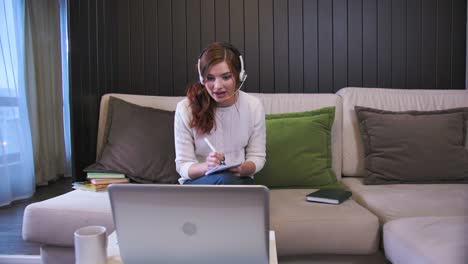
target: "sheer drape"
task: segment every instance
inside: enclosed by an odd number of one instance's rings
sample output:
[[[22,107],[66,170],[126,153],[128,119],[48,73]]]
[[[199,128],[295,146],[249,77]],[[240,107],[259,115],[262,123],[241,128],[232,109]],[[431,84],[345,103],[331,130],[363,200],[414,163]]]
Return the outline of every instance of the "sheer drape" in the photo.
[[[0,183],[0,206],[8,204],[15,200],[29,197],[34,193],[35,185],[33,157],[26,97],[25,74],[25,47],[24,36],[25,6],[23,0],[0,0]]]

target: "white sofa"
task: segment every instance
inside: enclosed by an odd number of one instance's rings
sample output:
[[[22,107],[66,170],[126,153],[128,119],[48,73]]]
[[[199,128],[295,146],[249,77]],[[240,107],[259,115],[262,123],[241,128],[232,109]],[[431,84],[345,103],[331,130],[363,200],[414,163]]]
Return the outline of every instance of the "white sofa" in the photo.
[[[441,263],[440,259],[449,259],[456,263],[466,257],[468,236],[450,235],[460,231],[468,231],[468,184],[422,184],[364,185],[361,180],[364,173],[364,155],[354,109],[355,105],[398,111],[411,110],[434,110],[468,106],[468,90],[405,90],[366,88],[344,88],[336,94],[253,94],[261,99],[267,113],[295,112],[316,109],[327,106],[336,106],[336,113],[332,133],[333,168],[338,178],[353,191],[353,197],[338,206],[305,202],[305,195],[313,189],[271,189],[270,214],[271,228],[276,231],[278,254],[282,263],[307,263],[312,260],[330,263],[387,263],[381,252],[383,248],[387,259],[395,263]],[[45,201],[32,204],[25,209],[23,227],[23,238],[28,241],[42,243],[41,254],[44,263],[73,263],[73,232],[79,227],[98,224],[106,226],[110,232],[114,229],[107,193],[74,191]],[[171,97],[111,94],[102,97],[98,138],[98,150],[102,144],[103,131],[109,96],[115,96],[136,104],[174,111],[177,102],[184,97]],[[448,250],[439,246],[449,240],[456,249]],[[441,241],[427,240],[426,230],[430,235],[436,235]]]

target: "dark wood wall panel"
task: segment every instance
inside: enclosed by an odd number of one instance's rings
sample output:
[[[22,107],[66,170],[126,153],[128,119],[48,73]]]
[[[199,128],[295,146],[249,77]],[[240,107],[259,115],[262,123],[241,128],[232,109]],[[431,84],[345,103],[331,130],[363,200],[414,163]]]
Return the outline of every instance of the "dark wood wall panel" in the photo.
[[[319,93],[318,68],[318,37],[317,39],[318,31],[318,0],[304,0],[303,7],[303,11],[304,15],[303,19],[304,23],[304,74],[304,91],[311,93]]]
[[[406,46],[407,54],[406,58],[407,70],[406,87],[411,89],[420,88],[421,82],[421,39],[422,41],[421,33],[421,29],[422,25],[421,20],[421,0],[407,0],[407,14],[406,32],[407,36],[406,41]]]
[[[444,88],[450,87],[451,82],[450,78],[451,76],[452,44],[451,46],[452,34],[451,35],[452,27],[451,21],[452,17],[452,1],[446,1],[446,3],[441,5],[441,0],[438,1],[437,28],[437,60],[436,83],[437,87]]]
[[[115,77],[117,82],[115,88],[111,88],[117,92],[124,93],[131,93],[130,66],[130,53],[129,55],[130,47],[130,39],[129,16],[129,0],[116,0],[115,4],[116,6],[116,15],[115,20],[116,32],[115,30],[116,38],[116,71],[116,75]]]
[[[249,65],[248,75],[249,85],[245,89],[246,91],[251,92],[260,92],[260,81],[259,77],[260,73],[259,70],[260,66],[259,62],[260,58],[259,41],[259,0],[250,0],[244,2],[245,6],[245,24],[250,26],[245,27],[245,49],[243,54],[244,60],[246,65]]]
[[[348,68],[348,85],[358,87],[363,86],[362,82],[363,72],[363,35],[362,16],[363,18],[362,9],[362,0],[348,0]],[[342,87],[335,87],[334,91]]]
[[[214,2],[215,6],[215,27],[216,33],[215,31],[216,36],[215,37],[217,41],[230,42],[229,29],[230,21],[229,10],[230,12],[229,4],[230,0],[218,0]]]
[[[97,10],[102,10],[102,14],[97,17],[97,25],[103,25],[100,27],[96,27],[96,41],[97,45],[96,49],[97,53],[96,61],[97,69],[97,84],[100,89],[105,90],[109,89],[106,83],[107,75],[107,68],[102,62],[106,61],[106,56],[108,44],[107,39],[106,41],[107,37],[106,18],[109,17],[105,15],[106,10],[102,8],[106,2],[103,1],[96,1]]]
[[[214,7],[215,0],[200,0],[200,12],[201,26],[200,24],[201,32],[201,47],[203,48],[207,46],[211,42],[215,41],[215,5]],[[198,16],[198,14],[194,14],[192,15]]]
[[[436,87],[436,74],[437,56],[434,55],[437,45],[437,0],[424,0],[421,5],[422,25],[421,32],[422,36],[421,45],[421,73],[422,77],[421,82],[421,88],[428,89],[432,89]]]
[[[363,0],[362,4],[362,11],[363,15],[362,20],[363,52],[363,69],[362,67],[363,75],[363,82],[362,86],[369,87],[374,87],[378,86],[377,77],[378,54],[377,47],[377,34],[378,19],[377,0]]]
[[[69,0],[69,13],[71,77],[72,144],[74,173],[76,181],[83,178],[82,169],[94,161],[100,97],[106,93],[124,93],[158,95],[184,95],[188,83],[198,80],[196,65],[200,51],[213,41],[228,41],[235,45],[243,55],[248,78],[243,89],[250,92],[277,93],[333,93],[346,86],[371,87],[445,89],[463,89],[465,82],[466,34],[466,0],[218,0]]]
[[[452,12],[453,19],[452,20],[452,35],[451,42],[453,47],[451,56],[452,60],[451,65],[452,65],[451,74],[451,81],[450,88],[457,87],[463,87],[461,84],[465,82],[465,74],[466,56],[465,58],[459,54],[465,54],[466,50],[466,35],[460,34],[460,32],[465,31],[466,33],[467,11],[467,1],[457,1],[453,1]]]
[[[288,85],[290,93],[300,93],[304,92],[304,87],[303,78],[304,74],[303,65],[304,56],[303,51],[303,0],[288,0],[288,30],[289,34],[288,38],[289,54],[289,85]]]
[[[172,37],[173,41],[173,61],[172,65],[173,75],[173,93],[178,95],[179,94],[184,94],[186,85],[188,80],[187,77],[187,63],[186,34],[187,30],[186,19],[186,4],[185,0],[174,0],[172,10],[172,17],[173,33]]]
[[[317,13],[318,11],[318,33],[316,37],[318,38],[318,46],[317,50],[318,54],[318,93],[333,93],[333,82],[334,78],[333,65],[333,1],[325,0],[318,0]]]
[[[144,68],[143,69],[144,94],[157,94],[158,92],[159,75],[158,72],[159,68],[158,59],[158,27],[157,2],[152,0],[143,0],[143,10],[142,17],[143,25],[140,30],[144,30],[142,31],[145,32],[143,39],[144,54],[143,61]]]
[[[259,91],[265,93],[274,93],[274,78],[271,77],[274,76],[274,63],[275,59],[274,52],[274,32],[273,28],[274,24],[273,15],[273,0],[259,0],[259,58],[261,65],[259,69]]]
[[[130,45],[129,60],[130,58],[130,77],[132,90],[139,94],[144,94],[145,92],[144,66],[145,36],[143,29],[143,18],[144,0],[132,0],[130,4],[134,7],[129,9],[129,18],[130,30],[129,34],[131,42]]]
[[[230,42],[235,46],[236,46],[241,53],[244,53],[244,49],[245,45],[244,40],[245,40],[244,29],[244,18],[245,20],[244,11],[244,1],[238,0],[229,1],[230,7],[229,5],[230,10],[229,14],[230,36]]]
[[[199,14],[201,13],[201,7],[200,0],[192,0],[186,1],[187,11],[187,34],[186,32],[187,39],[187,47],[186,45],[187,53],[187,66],[188,80],[191,81],[198,80],[197,65],[199,53],[200,53],[202,49],[201,44],[201,18]]]
[[[392,32],[391,1],[385,0],[377,0],[377,87],[392,87],[391,83],[392,77],[392,48],[391,44],[392,36]]]
[[[273,2],[273,6],[274,14],[273,12],[274,38],[274,83],[274,92],[279,93],[288,93],[288,88],[289,82],[288,77],[289,69],[288,65],[289,61],[288,36],[288,0],[275,0]]]
[[[392,34],[391,39],[392,55],[392,59],[391,63],[392,67],[391,71],[392,75],[391,87],[405,87],[406,81],[406,35],[407,37],[406,28],[406,0],[392,0],[391,13],[391,30]]]
[[[158,75],[159,73],[159,82],[158,86],[159,90],[159,94],[166,96],[174,95],[173,78],[174,78],[173,73],[174,62],[173,59],[173,44],[172,33],[174,28],[172,24],[172,0],[158,0],[158,50],[159,56],[158,65],[160,65]]]
[[[347,0],[334,0],[333,3],[333,75],[333,90],[338,90],[339,88],[347,86],[348,82],[348,19]]]

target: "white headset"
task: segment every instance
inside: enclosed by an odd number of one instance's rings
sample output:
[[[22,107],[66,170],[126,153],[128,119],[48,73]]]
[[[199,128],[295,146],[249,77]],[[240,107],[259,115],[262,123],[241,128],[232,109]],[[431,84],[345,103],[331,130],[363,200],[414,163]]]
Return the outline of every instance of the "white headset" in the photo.
[[[241,81],[241,85],[239,86],[238,90],[240,89],[247,78],[247,74],[245,73],[244,64],[242,56],[243,55],[239,55],[239,59],[241,64],[241,69],[239,75],[239,80]],[[202,51],[202,52],[199,57],[198,62],[198,66],[197,64],[198,69],[199,79],[201,84],[204,85],[204,79],[201,73],[200,61],[201,56],[203,55],[205,51]],[[233,48],[223,45],[226,49],[230,49],[232,51],[236,54],[237,53]]]

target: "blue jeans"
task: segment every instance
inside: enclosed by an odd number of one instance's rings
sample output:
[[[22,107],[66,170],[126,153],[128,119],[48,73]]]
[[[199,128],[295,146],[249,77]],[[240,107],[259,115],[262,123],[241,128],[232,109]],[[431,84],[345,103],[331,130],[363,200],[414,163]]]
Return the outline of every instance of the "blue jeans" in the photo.
[[[248,177],[242,177],[236,176],[229,172],[218,172],[220,173],[216,173],[208,175],[202,176],[198,178],[192,180],[188,180],[183,183],[186,184],[191,184],[212,185],[250,185],[254,184],[254,180],[251,178],[247,176]]]

